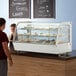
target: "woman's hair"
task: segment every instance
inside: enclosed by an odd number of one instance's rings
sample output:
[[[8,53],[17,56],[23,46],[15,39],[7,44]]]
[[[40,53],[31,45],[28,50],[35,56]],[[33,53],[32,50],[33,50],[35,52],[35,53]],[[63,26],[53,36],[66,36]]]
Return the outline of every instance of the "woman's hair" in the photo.
[[[0,18],[0,26],[3,26],[6,22],[7,21],[3,18]]]
[[[13,25],[12,23],[10,27],[16,27],[16,24],[14,22]]]

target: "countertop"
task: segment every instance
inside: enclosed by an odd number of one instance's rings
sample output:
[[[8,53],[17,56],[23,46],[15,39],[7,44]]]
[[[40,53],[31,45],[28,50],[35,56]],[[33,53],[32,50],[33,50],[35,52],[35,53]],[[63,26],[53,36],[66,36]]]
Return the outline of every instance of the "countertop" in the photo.
[[[73,50],[72,52],[67,55],[61,55],[61,56],[53,54],[48,54],[40,53],[28,52],[19,52],[15,51],[13,54],[17,55],[26,56],[33,57],[42,58],[51,59],[55,59],[66,60],[75,59],[76,57],[76,50]]]

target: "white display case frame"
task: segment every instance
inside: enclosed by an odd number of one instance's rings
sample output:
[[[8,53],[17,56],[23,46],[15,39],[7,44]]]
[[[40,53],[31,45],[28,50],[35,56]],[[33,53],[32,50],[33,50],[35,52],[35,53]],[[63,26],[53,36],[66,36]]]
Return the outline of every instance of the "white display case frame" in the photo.
[[[17,24],[17,28],[18,28],[18,26],[20,23],[30,25],[36,28],[37,26],[37,29],[39,25],[39,28],[43,27],[47,29],[50,25],[51,28],[58,28],[58,32],[56,40],[56,43],[54,45],[50,45],[49,43],[49,45],[45,44],[46,45],[42,44],[38,44],[27,42],[23,42],[25,41],[21,42],[17,40],[15,41],[14,39],[14,46],[16,51],[29,52],[43,53],[52,54],[64,54],[72,52],[72,26],[71,22],[67,22],[57,23],[38,23],[24,22],[20,22]],[[63,37],[61,36],[60,35],[59,33],[61,32],[60,29],[64,27],[66,29],[68,26],[69,28],[67,29],[69,29],[68,34],[69,34],[68,37],[69,35],[68,39],[69,38],[68,42],[59,42],[59,37],[61,37],[64,39],[65,40],[67,40],[63,38],[65,36],[65,34],[63,33],[64,36]],[[25,26],[23,25],[19,26],[21,27]],[[65,31],[66,33],[67,30],[65,30]],[[15,30],[17,31],[19,29]],[[64,32],[64,30],[62,31]],[[41,25],[43,26],[40,26]]]

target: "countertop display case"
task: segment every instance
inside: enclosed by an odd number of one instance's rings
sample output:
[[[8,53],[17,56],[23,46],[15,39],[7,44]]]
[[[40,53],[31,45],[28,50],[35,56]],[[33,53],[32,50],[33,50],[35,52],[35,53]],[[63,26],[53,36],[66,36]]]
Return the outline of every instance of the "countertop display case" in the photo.
[[[70,22],[56,23],[39,23],[23,22],[19,22],[17,25],[16,33],[15,37],[19,38],[15,40],[14,41],[14,46],[16,51],[21,51],[34,52],[43,53],[58,54],[63,54],[68,53],[72,51],[72,26]]]

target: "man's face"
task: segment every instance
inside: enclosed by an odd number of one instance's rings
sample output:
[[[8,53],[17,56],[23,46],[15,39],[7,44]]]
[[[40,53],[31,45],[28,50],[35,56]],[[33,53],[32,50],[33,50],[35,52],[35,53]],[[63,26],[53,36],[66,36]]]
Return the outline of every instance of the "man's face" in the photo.
[[[11,27],[11,32],[15,32],[15,27]]]
[[[1,27],[2,32],[5,28],[5,24],[1,26]]]

